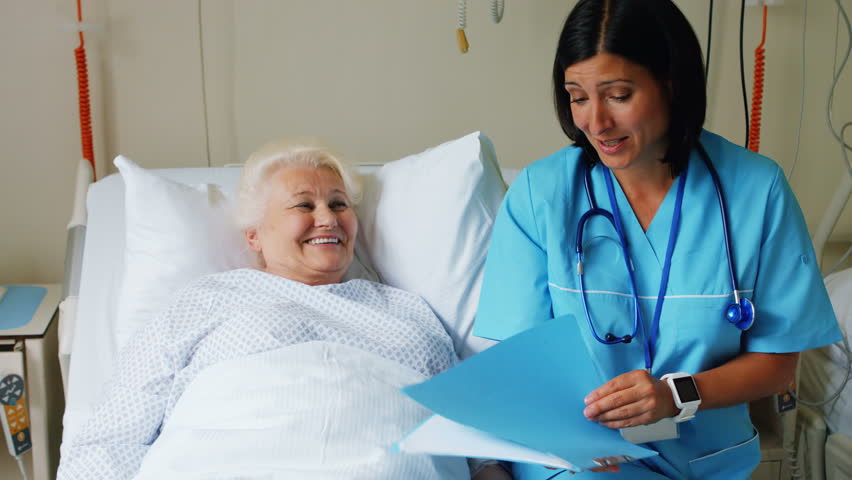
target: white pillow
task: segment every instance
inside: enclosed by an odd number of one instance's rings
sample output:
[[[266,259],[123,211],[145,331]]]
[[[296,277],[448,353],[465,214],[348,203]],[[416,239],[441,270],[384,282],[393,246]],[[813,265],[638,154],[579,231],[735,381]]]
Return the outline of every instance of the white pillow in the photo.
[[[356,259],[345,278],[369,278],[418,294],[430,304],[452,338],[457,352],[464,358],[490,345],[490,341],[471,336],[491,227],[505,190],[492,144],[482,133],[475,133],[371,170],[363,176],[365,196],[357,208],[360,224],[360,233],[356,250]],[[177,290],[202,275],[251,265],[251,258],[242,234],[231,220],[236,194],[215,185],[188,186],[162,177],[138,166],[122,155],[114,160],[125,182],[126,236],[125,267],[119,302],[116,339],[119,349],[131,333],[164,307]]]
[[[125,269],[119,296],[115,335],[116,345],[120,348],[135,330],[153,317],[170,300],[171,296],[189,282],[206,274],[248,266],[251,260],[241,234],[232,220],[233,203],[218,185],[207,184],[190,186],[169,180],[138,166],[127,158],[120,155],[114,161],[125,183],[125,216],[126,222]]]
[[[463,359],[491,345],[491,341],[471,336],[492,225],[506,189],[500,173],[493,145],[484,134],[476,132],[412,156],[386,164],[364,180],[364,199],[358,211],[361,222],[361,238],[369,255],[370,262],[386,284],[418,294],[426,300],[441,320],[453,340],[456,351]]]

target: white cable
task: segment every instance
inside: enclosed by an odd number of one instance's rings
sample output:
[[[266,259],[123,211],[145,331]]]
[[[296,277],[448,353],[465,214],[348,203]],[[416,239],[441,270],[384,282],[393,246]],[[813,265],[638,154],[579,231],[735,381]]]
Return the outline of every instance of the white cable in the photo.
[[[848,125],[852,124],[852,122],[848,122],[841,127],[841,131],[839,134],[834,128],[832,117],[832,108],[834,93],[836,86],[848,60],[852,49],[852,38],[849,37],[852,35],[852,26],[845,10],[839,0],[835,0],[840,14],[838,20],[842,19],[846,26],[847,36],[847,44],[846,51],[843,57],[840,67],[834,72],[832,84],[830,88],[827,104],[827,120],[829,129],[836,140],[840,143],[843,148],[852,150],[852,145],[847,144],[843,138],[842,133]],[[852,169],[847,162],[847,167],[852,174]]]
[[[837,345],[842,349],[844,354],[846,357],[846,373],[845,378],[836,391],[826,399],[819,401],[810,402],[797,397],[792,391],[788,390],[788,392],[798,401],[805,405],[812,407],[819,407],[832,402],[838,398],[847,385],[852,375],[852,353],[850,350],[846,332],[842,332],[843,338],[841,342],[837,342]]]
[[[845,145],[841,145],[841,151],[844,158],[844,163],[850,176],[852,176],[852,164],[850,164],[846,150]],[[842,126],[841,131],[841,138],[845,138],[845,132],[846,128],[852,126],[852,122],[847,122]]]
[[[835,0],[839,11],[838,22],[842,19],[846,25],[847,35],[847,46],[840,67],[833,69],[833,79],[828,98],[827,105],[827,120],[830,131],[835,138],[840,144],[843,162],[848,174],[852,177],[852,164],[848,159],[847,149],[852,149],[850,145],[845,142],[845,132],[848,127],[852,126],[852,122],[846,122],[841,126],[839,134],[835,130],[832,121],[832,107],[835,88],[850,56],[850,51],[852,51],[852,29],[847,13],[839,0]],[[832,273],[842,265],[852,252],[852,246],[843,255],[841,259],[832,267],[828,273]],[[852,358],[847,343],[846,348],[847,357]],[[837,55],[835,51],[834,57],[836,62]]]
[[[787,178],[789,184],[792,182],[792,177],[799,158],[800,144],[801,134],[803,122],[805,86],[806,80],[806,36],[807,28],[808,0],[803,0],[802,40],[801,73],[800,109],[799,121],[797,129],[794,159]]]
[[[504,9],[504,0],[491,0],[491,9],[492,19],[493,23],[498,24],[500,23],[503,17]]]
[[[25,465],[21,456],[16,456],[17,463],[22,475],[23,480],[28,480],[28,477]]]

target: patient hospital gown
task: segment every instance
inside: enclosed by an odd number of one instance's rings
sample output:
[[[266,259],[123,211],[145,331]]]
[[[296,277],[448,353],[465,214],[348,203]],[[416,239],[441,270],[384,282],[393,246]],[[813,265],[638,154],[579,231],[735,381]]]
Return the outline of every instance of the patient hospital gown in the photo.
[[[64,453],[58,474],[59,479],[130,478],[137,472],[144,456],[159,434],[185,389],[204,368],[223,361],[312,341],[325,341],[351,346],[397,362],[426,376],[432,376],[450,367],[457,361],[452,342],[439,320],[421,298],[401,290],[364,280],[320,286],[311,286],[252,269],[241,269],[204,277],[181,292],[169,307],[134,335],[122,353],[117,370],[105,398],[81,433]]]

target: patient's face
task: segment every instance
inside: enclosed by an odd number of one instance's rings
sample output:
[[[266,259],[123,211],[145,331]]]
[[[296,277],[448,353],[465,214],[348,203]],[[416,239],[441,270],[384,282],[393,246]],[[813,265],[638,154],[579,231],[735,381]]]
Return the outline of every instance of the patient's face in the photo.
[[[357,219],[341,179],[335,172],[328,168],[288,167],[276,171],[265,183],[267,195],[266,209],[260,227],[246,231],[246,236],[251,248],[263,256],[266,271],[289,279],[312,285],[335,283],[340,281],[353,259],[355,242],[358,228]]]

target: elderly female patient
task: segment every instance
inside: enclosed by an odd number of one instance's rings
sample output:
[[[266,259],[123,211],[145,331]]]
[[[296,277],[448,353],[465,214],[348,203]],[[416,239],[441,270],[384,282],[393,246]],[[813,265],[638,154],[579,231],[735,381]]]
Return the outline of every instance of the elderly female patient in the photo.
[[[64,453],[58,475],[60,479],[95,478],[470,478],[465,459],[404,454],[392,451],[390,446],[429,414],[399,393],[398,388],[443,371],[457,361],[450,338],[425,302],[413,294],[365,280],[341,281],[352,261],[359,226],[353,207],[359,192],[353,175],[337,156],[319,145],[286,141],[265,147],[250,157],[241,175],[239,219],[249,248],[257,254],[259,267],[208,275],[186,287],[159,316],[140,329],[122,353],[117,372],[92,420]],[[487,477],[488,467],[477,478]]]

